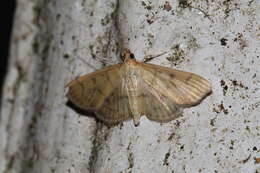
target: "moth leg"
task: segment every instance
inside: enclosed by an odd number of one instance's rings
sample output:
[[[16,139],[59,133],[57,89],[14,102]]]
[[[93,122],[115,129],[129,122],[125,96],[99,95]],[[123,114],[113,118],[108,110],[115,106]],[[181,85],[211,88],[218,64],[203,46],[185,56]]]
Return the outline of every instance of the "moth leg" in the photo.
[[[133,121],[135,126],[138,126],[140,122],[140,114],[136,114],[134,115],[133,116]]]

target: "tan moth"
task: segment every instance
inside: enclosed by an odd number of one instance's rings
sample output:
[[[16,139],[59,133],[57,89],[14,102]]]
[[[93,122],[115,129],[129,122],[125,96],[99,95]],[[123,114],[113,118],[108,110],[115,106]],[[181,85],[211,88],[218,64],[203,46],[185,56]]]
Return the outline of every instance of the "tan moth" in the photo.
[[[120,64],[113,65],[79,77],[67,84],[69,90],[67,94],[68,99],[74,104],[82,109],[94,112],[97,118],[104,122],[105,124],[112,125],[132,118],[136,127],[139,123],[141,115],[146,115],[148,119],[159,122],[168,122],[180,116],[183,108],[193,106],[199,104],[211,91],[211,84],[205,79],[195,74],[156,65],[139,62],[132,58],[130,50],[125,50],[123,54],[124,62]]]

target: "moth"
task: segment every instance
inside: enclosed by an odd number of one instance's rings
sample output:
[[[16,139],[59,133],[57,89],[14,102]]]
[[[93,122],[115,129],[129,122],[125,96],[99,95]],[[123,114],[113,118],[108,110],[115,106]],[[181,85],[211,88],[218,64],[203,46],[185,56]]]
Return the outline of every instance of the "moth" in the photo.
[[[168,122],[180,116],[182,112],[183,108],[190,107],[199,104],[206,96],[210,94],[212,90],[211,85],[207,80],[193,73],[177,70],[157,65],[139,62],[135,60],[132,53],[128,49],[123,52],[124,61],[122,63],[110,66],[104,68],[77,78],[67,84],[68,89],[67,97],[73,104],[82,109],[94,112],[97,118],[108,125],[113,125],[132,118],[135,126],[139,125],[141,115],[145,115],[148,119],[159,122]]]

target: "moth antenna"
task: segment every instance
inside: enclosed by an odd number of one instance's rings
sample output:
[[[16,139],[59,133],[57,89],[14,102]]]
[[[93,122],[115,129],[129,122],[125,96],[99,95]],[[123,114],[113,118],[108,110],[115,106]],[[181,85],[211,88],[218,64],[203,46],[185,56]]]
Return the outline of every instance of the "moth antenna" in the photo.
[[[154,55],[147,55],[145,56],[143,61],[141,62],[145,63],[150,61],[153,60],[153,59],[163,55],[169,52],[166,52],[168,51],[161,53],[162,54]]]

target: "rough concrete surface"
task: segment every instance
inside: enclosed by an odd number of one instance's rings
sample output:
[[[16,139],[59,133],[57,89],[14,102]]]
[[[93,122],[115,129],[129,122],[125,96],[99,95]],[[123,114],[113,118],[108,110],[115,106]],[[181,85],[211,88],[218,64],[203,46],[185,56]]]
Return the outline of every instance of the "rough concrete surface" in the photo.
[[[83,173],[159,173],[260,173],[260,52],[260,0],[173,0],[169,1],[153,0],[148,1],[126,0],[117,1],[113,0],[65,0],[43,1],[18,0],[13,32],[8,75],[5,83],[1,107],[0,124],[0,172],[8,173],[23,172],[43,173],[52,172],[63,173],[68,172]],[[212,82],[213,93],[197,106],[185,109],[182,117],[168,123],[162,124],[150,121],[143,116],[139,126],[135,128],[132,121],[124,122],[114,127],[107,127],[90,116],[82,115],[67,104],[65,84],[76,77],[106,66],[120,62],[119,54],[122,48],[129,48],[139,61],[148,55],[156,55],[167,51],[167,53],[151,61],[152,63],[192,72],[198,74]]]

